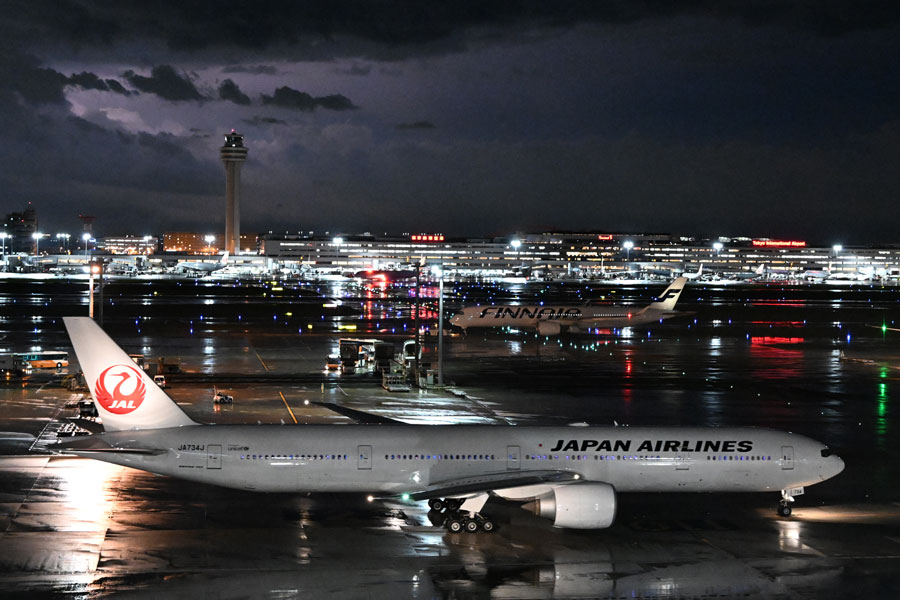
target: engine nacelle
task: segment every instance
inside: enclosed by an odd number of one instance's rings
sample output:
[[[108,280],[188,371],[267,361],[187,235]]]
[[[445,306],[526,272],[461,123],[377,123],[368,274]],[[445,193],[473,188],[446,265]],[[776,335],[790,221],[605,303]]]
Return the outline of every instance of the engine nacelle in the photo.
[[[600,529],[610,527],[614,521],[617,507],[614,487],[606,483],[585,482],[555,487],[550,493],[539,497],[530,505],[537,516],[554,519],[554,527],[584,529]]]
[[[560,323],[543,320],[537,323],[536,327],[537,331],[540,335],[549,336],[560,335],[562,327]]]

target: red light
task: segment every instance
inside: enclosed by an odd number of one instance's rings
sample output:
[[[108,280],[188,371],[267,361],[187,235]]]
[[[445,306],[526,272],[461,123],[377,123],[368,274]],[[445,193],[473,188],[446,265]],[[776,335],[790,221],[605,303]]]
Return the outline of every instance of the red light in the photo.
[[[597,236],[599,241],[600,240],[605,241],[610,241],[614,238],[612,234],[600,234]]]
[[[437,242],[444,241],[444,235],[438,234],[417,234],[410,236],[411,241],[430,242]]]

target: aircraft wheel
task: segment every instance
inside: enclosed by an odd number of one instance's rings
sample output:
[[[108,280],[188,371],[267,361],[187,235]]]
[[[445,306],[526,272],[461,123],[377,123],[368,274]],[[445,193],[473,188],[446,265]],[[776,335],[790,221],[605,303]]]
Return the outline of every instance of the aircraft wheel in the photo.
[[[788,517],[791,515],[792,511],[791,507],[786,504],[779,504],[777,511],[778,515],[782,517]]]
[[[441,499],[433,498],[428,500],[428,506],[433,510],[438,512],[442,511],[445,506],[443,501]]]
[[[448,530],[452,533],[460,533],[463,529],[463,524],[461,520],[454,518],[448,521],[446,526]]]
[[[478,531],[479,525],[475,519],[466,521],[465,526],[466,531],[470,533],[474,533]]]
[[[481,528],[484,532],[489,533],[493,532],[495,527],[494,523],[491,519],[485,518],[481,524]]]
[[[458,510],[462,503],[459,499],[451,498],[444,500],[449,511],[454,511]]]

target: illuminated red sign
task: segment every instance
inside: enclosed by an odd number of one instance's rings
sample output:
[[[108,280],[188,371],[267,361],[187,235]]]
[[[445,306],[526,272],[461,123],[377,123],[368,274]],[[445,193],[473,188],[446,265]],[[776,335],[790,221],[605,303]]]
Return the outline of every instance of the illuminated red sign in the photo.
[[[789,240],[752,240],[752,245],[755,247],[806,247],[806,241]]]
[[[416,234],[411,236],[411,240],[419,242],[440,242],[444,241],[444,235],[440,234]]]
[[[611,234],[600,234],[597,236],[598,240],[605,241],[609,241],[613,240],[613,235]]]

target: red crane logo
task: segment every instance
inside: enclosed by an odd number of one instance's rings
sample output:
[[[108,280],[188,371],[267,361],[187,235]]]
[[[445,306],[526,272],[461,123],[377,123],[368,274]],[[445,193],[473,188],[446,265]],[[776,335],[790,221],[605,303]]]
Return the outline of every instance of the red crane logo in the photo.
[[[130,413],[140,406],[146,396],[146,386],[143,381],[141,373],[135,367],[124,365],[115,365],[104,370],[97,379],[95,386],[95,396],[98,403],[108,412],[121,415]]]

